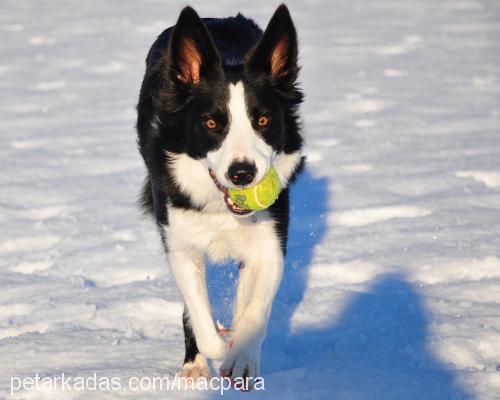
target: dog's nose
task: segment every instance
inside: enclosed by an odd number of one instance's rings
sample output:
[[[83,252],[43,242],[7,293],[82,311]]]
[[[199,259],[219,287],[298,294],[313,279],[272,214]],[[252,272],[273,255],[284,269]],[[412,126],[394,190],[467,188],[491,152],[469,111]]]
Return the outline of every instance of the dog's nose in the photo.
[[[255,163],[247,161],[238,161],[232,163],[229,167],[227,177],[234,185],[241,186],[245,186],[250,184],[255,178],[257,171]]]

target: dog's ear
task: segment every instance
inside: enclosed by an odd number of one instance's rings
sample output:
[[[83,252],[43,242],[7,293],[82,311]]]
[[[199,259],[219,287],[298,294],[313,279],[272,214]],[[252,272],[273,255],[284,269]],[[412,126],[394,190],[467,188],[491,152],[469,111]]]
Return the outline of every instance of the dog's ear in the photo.
[[[171,35],[169,42],[167,53],[167,66],[170,80],[177,80],[185,84],[196,85],[215,68],[220,67],[221,61],[211,37],[204,23],[193,8],[187,6],[182,11]]]
[[[297,35],[294,25],[287,7],[283,4],[278,7],[270,21],[262,37],[256,46],[248,53],[246,64],[248,69],[256,73],[263,73],[268,75],[272,81],[285,81],[289,83],[293,83],[297,77],[299,69],[297,63],[298,48],[297,47]]]

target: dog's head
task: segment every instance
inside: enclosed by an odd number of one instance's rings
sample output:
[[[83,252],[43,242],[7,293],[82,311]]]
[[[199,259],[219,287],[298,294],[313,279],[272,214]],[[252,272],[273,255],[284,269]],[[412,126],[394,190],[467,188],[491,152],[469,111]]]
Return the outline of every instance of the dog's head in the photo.
[[[169,40],[168,48],[164,57],[164,86],[159,103],[163,113],[167,115],[162,121],[172,136],[171,144],[175,151],[200,161],[222,186],[235,188],[253,185],[264,177],[277,155],[297,152],[302,142],[298,129],[296,111],[303,97],[296,85],[298,72],[296,31],[287,7],[282,5],[276,11],[259,41],[236,63],[219,53],[206,25],[192,8],[187,7],[182,11]],[[292,172],[277,169],[283,180],[288,180]]]

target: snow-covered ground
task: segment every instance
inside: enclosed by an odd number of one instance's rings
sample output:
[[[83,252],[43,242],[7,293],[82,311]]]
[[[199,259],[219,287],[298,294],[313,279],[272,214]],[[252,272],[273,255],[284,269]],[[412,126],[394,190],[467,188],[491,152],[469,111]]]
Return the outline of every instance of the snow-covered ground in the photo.
[[[293,219],[286,274],[276,302],[262,358],[266,392],[225,394],[231,398],[418,399],[500,399],[500,3],[496,0],[326,0],[289,3],[301,40],[302,80],[307,99],[303,109],[309,168],[293,191]],[[173,282],[153,224],[141,217],[135,201],[145,172],[135,144],[134,111],[146,52],[159,31],[174,23],[185,1],[41,1],[1,0],[0,7],[0,398],[26,399],[217,398],[216,392],[33,391],[19,391],[10,397],[10,377],[73,375],[130,378],[174,375],[183,360],[182,301]],[[222,0],[192,3],[203,16],[233,15],[240,10],[265,26],[278,2]],[[227,319],[236,269],[215,267],[210,270],[211,290],[219,318]]]

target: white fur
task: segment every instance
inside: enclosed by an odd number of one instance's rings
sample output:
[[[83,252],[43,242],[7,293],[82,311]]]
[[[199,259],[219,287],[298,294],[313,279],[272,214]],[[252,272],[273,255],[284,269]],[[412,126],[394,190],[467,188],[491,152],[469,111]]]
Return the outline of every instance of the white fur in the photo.
[[[189,312],[191,324],[197,340],[197,344],[199,349],[202,354],[209,358],[219,359],[223,356],[225,349],[225,344],[217,332],[212,319],[206,286],[205,277],[205,267],[203,261],[202,254],[191,251],[188,249],[179,250],[175,248],[169,251],[168,257],[172,272],[183,297]],[[167,236],[167,247],[176,242],[171,240],[172,236]],[[173,231],[172,229],[163,228],[169,233]],[[183,233],[178,231],[177,235]]]
[[[173,169],[173,174],[177,182],[180,186],[182,192],[189,196],[193,204],[198,207],[205,207],[204,211],[225,211],[230,212],[227,207],[223,199],[223,195],[215,185],[209,174],[206,164],[206,160],[198,161],[184,154],[178,154],[168,153]]]
[[[281,183],[283,187],[286,187],[294,171],[295,171],[301,160],[302,156],[299,152],[289,154],[281,153],[277,154],[273,162],[273,164],[278,175]]]
[[[195,358],[192,362],[188,362],[183,365],[181,370],[177,373],[180,377],[197,379],[200,378],[210,378],[210,374],[208,364],[206,358],[202,354],[198,353]]]
[[[235,161],[242,161],[246,159],[251,162],[255,162],[257,169],[257,174],[254,181],[257,182],[261,180],[268,170],[272,162],[274,151],[254,130],[250,119],[245,99],[244,84],[241,82],[229,85],[229,97],[228,106],[230,126],[228,134],[220,148],[215,151],[208,153],[207,158],[209,165],[214,171],[219,181],[226,187],[235,187],[225,176],[231,164]]]

